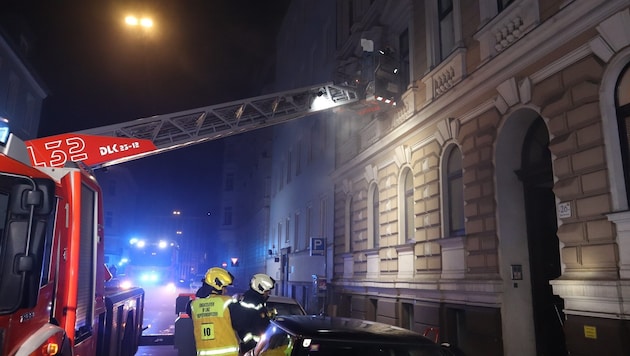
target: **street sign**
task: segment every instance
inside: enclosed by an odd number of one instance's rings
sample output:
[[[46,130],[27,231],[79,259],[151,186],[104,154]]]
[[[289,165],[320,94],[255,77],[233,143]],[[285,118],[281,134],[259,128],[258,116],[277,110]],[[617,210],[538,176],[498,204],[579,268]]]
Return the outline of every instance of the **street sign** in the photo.
[[[325,244],[325,238],[313,238],[313,236],[310,240],[310,256],[323,256],[325,252],[326,247]]]

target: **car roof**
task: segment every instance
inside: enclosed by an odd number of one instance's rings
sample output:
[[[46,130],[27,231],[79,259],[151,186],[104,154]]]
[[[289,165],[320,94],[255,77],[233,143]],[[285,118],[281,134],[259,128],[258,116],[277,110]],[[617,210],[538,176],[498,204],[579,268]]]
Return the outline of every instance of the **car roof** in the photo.
[[[281,303],[292,304],[299,304],[295,299],[288,297],[274,295],[270,295],[268,299],[267,298],[267,302]]]
[[[310,315],[308,316],[293,315],[289,316],[280,316],[271,322],[286,332],[290,334],[306,338],[336,340],[355,340],[364,342],[387,343],[434,344],[434,342],[418,333],[402,328],[383,323],[350,318]]]

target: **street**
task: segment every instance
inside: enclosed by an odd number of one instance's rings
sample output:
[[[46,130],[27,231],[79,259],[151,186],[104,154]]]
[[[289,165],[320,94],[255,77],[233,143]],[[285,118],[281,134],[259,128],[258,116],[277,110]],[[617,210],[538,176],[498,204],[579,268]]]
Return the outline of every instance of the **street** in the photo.
[[[143,336],[152,335],[173,335],[174,331],[174,323],[177,316],[175,313],[175,301],[179,293],[189,292],[189,289],[170,290],[165,287],[142,287],[145,291],[145,303],[144,310],[143,327],[146,328],[143,332]],[[177,355],[177,351],[173,345],[153,345],[149,346],[140,346],[136,355],[141,356],[168,356]]]

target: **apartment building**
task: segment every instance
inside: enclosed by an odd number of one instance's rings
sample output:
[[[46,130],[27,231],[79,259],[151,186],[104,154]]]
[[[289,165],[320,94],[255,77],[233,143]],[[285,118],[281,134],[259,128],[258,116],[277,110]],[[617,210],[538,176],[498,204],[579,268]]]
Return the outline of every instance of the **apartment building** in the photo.
[[[336,116],[333,111],[314,114],[273,127],[273,139],[271,169],[271,193],[266,268],[266,272],[278,280],[277,293],[290,296],[299,301],[309,313],[318,314],[328,306],[326,284],[332,277],[332,264],[334,184],[330,175],[334,170]],[[272,91],[276,92],[333,82],[335,69],[336,21],[334,0],[313,1],[297,0],[291,2],[277,38],[276,73]],[[316,241],[322,248],[310,248]]]
[[[334,218],[332,279],[327,286],[337,314],[385,322],[423,332],[429,330],[439,333],[438,339],[456,344],[468,355],[559,355],[628,354],[630,350],[630,214],[629,210],[630,180],[628,119],[630,115],[630,3],[626,0],[472,0],[401,1],[373,0],[337,0],[337,80],[361,89],[372,107],[359,112],[350,110],[337,112],[334,182]]]

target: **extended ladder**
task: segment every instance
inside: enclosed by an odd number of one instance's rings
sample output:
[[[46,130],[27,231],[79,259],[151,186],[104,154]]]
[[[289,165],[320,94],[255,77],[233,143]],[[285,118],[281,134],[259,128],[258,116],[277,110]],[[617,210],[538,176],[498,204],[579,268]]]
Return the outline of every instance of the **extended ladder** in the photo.
[[[109,166],[146,156],[151,155],[248,131],[281,123],[321,111],[358,101],[357,92],[350,88],[329,83],[276,93],[168,114],[154,116],[90,129],[77,132],[83,134],[144,139],[152,141],[157,148],[156,151],[111,161],[94,168]]]

